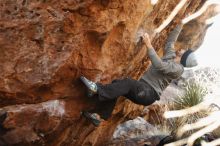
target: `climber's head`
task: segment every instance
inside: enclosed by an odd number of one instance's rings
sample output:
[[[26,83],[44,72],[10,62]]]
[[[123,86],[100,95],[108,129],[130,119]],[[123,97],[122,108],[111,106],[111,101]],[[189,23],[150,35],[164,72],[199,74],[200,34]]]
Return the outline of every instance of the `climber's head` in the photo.
[[[180,60],[180,63],[185,67],[193,67],[198,65],[198,63],[194,52],[190,49],[188,49],[188,50],[184,52]]]

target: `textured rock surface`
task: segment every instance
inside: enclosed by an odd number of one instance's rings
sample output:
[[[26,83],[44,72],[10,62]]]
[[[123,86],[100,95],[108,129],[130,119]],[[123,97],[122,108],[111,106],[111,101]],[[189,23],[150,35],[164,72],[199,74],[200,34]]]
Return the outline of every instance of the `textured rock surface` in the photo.
[[[121,124],[116,128],[114,133],[113,135],[113,139],[111,143],[108,145],[142,145],[147,144],[151,146],[153,146],[159,143],[160,140],[168,135],[170,133],[164,133],[164,132],[159,130],[151,124],[149,123],[144,119],[140,117],[138,117],[133,120],[126,121],[126,122]]]
[[[116,128],[114,133],[113,136],[114,139],[123,139],[136,138],[142,136],[142,137],[153,136],[161,134],[162,136],[162,132],[160,132],[157,128],[150,124],[144,119],[140,117],[138,117],[132,120],[126,121],[126,122],[121,124]]]
[[[185,25],[181,33],[179,39],[178,37],[178,42],[176,43],[176,47],[180,49],[184,49],[184,50],[189,48],[193,50],[195,50],[199,48],[202,44],[204,40],[207,30],[211,24],[206,25],[206,20],[207,20],[211,17],[216,16],[214,15],[218,14],[217,8],[218,6],[213,4],[207,9],[205,13],[204,13],[199,17],[198,18],[191,21]],[[201,31],[202,30],[204,31]]]
[[[0,143],[8,145],[10,144],[25,145],[49,145],[53,146],[60,145],[102,145],[110,139],[116,126],[122,122],[136,117],[143,111],[144,107],[136,105],[122,98],[118,101],[112,117],[107,121],[102,123],[100,127],[96,128],[84,119],[80,118],[80,111],[84,109],[91,109],[98,103],[93,99],[86,98],[84,94],[85,90],[78,78],[81,75],[86,75],[90,80],[107,83],[114,79],[129,76],[136,79],[143,73],[148,64],[148,60],[145,56],[145,50],[141,49],[135,42],[138,32],[143,29],[148,32],[157,27],[164,21],[179,1],[180,0],[161,0],[153,7],[148,0],[127,0],[123,1],[97,0],[74,1],[68,0],[59,1],[55,0],[0,0],[0,107],[7,112],[7,117],[0,126]],[[162,50],[168,34],[173,27],[186,15],[195,11],[204,3],[204,0],[188,0],[187,4],[168,27],[160,33],[158,38],[153,40],[153,44],[158,53],[162,54]],[[101,103],[101,107],[105,107],[107,103]],[[101,108],[97,111],[103,111]]]

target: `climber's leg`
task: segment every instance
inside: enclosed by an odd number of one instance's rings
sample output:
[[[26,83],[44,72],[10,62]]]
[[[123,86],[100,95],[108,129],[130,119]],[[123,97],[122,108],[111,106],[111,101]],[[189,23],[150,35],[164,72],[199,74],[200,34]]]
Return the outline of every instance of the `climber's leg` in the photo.
[[[97,84],[98,88],[98,92],[97,93],[100,101],[111,100],[118,98],[120,96],[125,96],[126,98],[126,95],[131,94],[132,88],[134,88],[138,82],[138,81],[128,78],[125,78],[125,79],[118,80],[114,80],[111,84],[101,85],[103,84]]]
[[[85,84],[89,90],[96,89],[92,91],[94,92],[93,93],[97,94],[100,101],[103,101],[116,99],[120,96],[124,96],[132,101],[137,104],[145,105],[145,106],[149,105],[153,103],[157,100],[159,100],[159,98],[155,90],[148,84],[144,82],[139,81],[128,78],[123,79],[119,80],[115,80],[110,84],[102,85],[104,84],[95,83],[83,77],[84,78],[83,82],[87,82],[83,84]]]
[[[126,79],[114,81],[110,84],[106,85],[97,84],[98,86],[98,94],[99,98],[101,101],[115,99],[120,96],[124,96],[133,102],[137,104],[144,105],[146,106],[151,104],[155,102],[157,100],[159,100],[159,98],[156,92],[149,84],[139,81],[134,80],[132,79],[126,78]]]
[[[120,96],[124,96],[129,93],[129,92],[134,85],[135,87],[135,83],[139,82],[138,81],[131,79],[127,78],[119,80],[113,80],[111,84],[102,85],[104,84],[95,83],[82,76],[81,78],[80,76],[81,81],[85,84],[90,94],[90,95],[94,96],[93,95],[97,94],[100,100],[102,101],[106,100],[110,100],[115,99]]]
[[[159,97],[155,90],[150,85],[146,83],[144,83],[140,81],[139,80],[131,90],[128,95],[125,96],[133,102],[137,104],[138,104],[146,106],[150,105],[156,101],[157,100],[159,100]]]
[[[81,79],[90,91],[91,89],[92,91],[91,87],[97,87],[94,89],[98,89],[94,92],[92,92],[96,94],[103,105],[104,102],[107,103],[105,107],[109,107],[110,101],[114,101],[115,104],[117,98],[120,96],[124,96],[132,101],[137,104],[145,105],[149,105],[159,99],[156,93],[152,87],[146,83],[127,78],[119,80],[115,80],[110,84],[104,85],[90,81],[89,80],[84,77],[82,78],[85,78],[83,81],[81,76]],[[82,115],[88,119],[96,126],[98,126],[100,122],[93,114],[95,112],[99,113],[99,115],[101,110],[101,117],[106,120],[111,114],[112,110],[108,111],[104,109],[100,109],[100,110],[87,112],[82,114]],[[114,107],[110,108],[113,109],[113,108]],[[86,81],[87,83],[84,82]],[[88,86],[91,85],[93,86]]]

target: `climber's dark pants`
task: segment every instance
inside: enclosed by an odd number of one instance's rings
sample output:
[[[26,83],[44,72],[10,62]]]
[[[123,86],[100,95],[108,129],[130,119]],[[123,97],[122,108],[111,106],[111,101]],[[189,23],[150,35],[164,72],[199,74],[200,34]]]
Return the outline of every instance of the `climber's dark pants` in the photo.
[[[143,105],[145,106],[149,105],[153,103],[157,100],[159,100],[159,98],[155,90],[147,83],[143,81],[139,81],[127,78],[120,80],[115,80],[110,84],[105,85],[99,84],[98,85],[98,96],[100,101],[103,101],[116,99],[120,96],[123,96],[127,98],[133,102],[137,104]],[[143,97],[139,97],[137,94],[144,90],[145,94]]]

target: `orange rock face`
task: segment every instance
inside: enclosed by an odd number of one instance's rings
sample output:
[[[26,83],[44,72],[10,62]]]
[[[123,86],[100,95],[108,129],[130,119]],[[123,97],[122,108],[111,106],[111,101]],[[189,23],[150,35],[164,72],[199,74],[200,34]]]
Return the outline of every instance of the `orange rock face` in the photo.
[[[103,112],[102,108],[111,104],[111,112],[114,103],[99,103],[94,99],[90,99],[85,96],[85,89],[80,81],[78,80],[79,76],[83,75],[96,82],[108,83],[113,79],[126,77],[128,76],[137,79],[142,75],[148,65],[148,59],[145,52],[136,42],[139,30],[150,32],[161,24],[167,17],[180,0],[161,0],[153,7],[149,0],[126,0],[122,1],[98,0],[87,0],[83,1],[79,0],[65,0],[61,1],[53,0],[9,0],[0,2],[0,103],[1,111],[7,111],[7,116],[0,125],[0,145],[49,145],[53,146],[64,145],[72,146],[83,145],[102,145],[110,140],[112,134],[115,128],[119,123],[131,118],[135,117],[142,112],[143,106],[136,105],[126,100],[122,99],[118,101],[113,113],[109,120],[102,123],[97,129],[87,121],[80,117],[80,111],[87,109],[92,109],[98,106],[97,112]],[[169,31],[186,15],[195,11],[204,3],[204,0],[189,0],[174,20],[166,29],[159,34],[159,37],[153,40],[153,45],[160,55]]]

